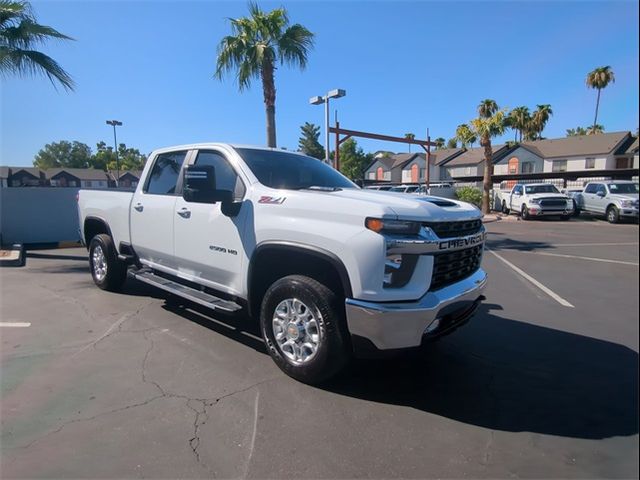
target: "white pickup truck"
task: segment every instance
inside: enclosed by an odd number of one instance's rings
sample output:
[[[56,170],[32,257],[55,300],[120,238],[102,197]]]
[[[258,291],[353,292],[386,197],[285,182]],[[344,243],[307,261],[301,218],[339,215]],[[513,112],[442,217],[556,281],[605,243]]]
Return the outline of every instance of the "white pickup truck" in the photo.
[[[320,383],[340,371],[354,354],[361,356],[419,346],[423,341],[449,333],[467,321],[480,304],[487,277],[481,266],[485,237],[480,211],[466,203],[432,197],[417,197],[364,190],[322,162],[306,156],[279,150],[211,143],[187,145],[157,150],[150,156],[135,192],[81,190],[78,197],[81,235],[89,250],[89,260],[94,283],[102,289],[118,290],[129,276],[219,312],[236,313],[243,311],[258,322],[270,356],[285,373],[307,383]]]
[[[558,216],[563,220],[568,220],[573,216],[574,206],[573,200],[566,195],[561,193],[554,185],[548,183],[522,184],[519,183],[513,186],[510,192],[498,192],[502,212],[506,214],[513,212],[519,213],[523,220],[528,220],[533,217],[548,216]]]
[[[580,212],[586,212],[599,215],[605,215],[607,219],[610,223],[617,223],[622,218],[632,219],[637,221],[639,217],[639,203],[638,184],[631,181],[612,180],[606,181],[591,182],[587,184],[582,192],[575,195],[574,200]]]

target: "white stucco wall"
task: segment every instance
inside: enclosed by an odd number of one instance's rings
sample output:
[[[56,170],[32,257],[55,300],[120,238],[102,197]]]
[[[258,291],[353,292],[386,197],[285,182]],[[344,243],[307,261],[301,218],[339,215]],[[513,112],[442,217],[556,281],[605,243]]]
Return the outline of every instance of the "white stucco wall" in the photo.
[[[553,172],[553,162],[559,160],[567,160],[567,172],[588,170],[585,168],[586,162],[586,158],[595,158],[595,168],[590,170],[615,169],[615,157],[611,155],[612,156],[591,156],[587,157],[583,156],[575,157],[567,157],[566,159],[558,158],[544,160],[544,172]]]

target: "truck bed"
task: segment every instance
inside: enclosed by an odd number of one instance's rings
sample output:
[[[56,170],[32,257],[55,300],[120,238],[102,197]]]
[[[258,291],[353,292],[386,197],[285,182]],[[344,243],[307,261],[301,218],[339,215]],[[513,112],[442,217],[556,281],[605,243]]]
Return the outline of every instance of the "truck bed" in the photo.
[[[79,215],[81,220],[80,225],[83,224],[82,220],[92,218],[103,220],[110,227],[112,237],[117,247],[121,242],[130,243],[129,217],[131,201],[133,197],[133,192],[129,191],[115,190],[108,190],[80,189],[78,196],[78,203]],[[86,242],[84,231],[81,231],[81,238]]]

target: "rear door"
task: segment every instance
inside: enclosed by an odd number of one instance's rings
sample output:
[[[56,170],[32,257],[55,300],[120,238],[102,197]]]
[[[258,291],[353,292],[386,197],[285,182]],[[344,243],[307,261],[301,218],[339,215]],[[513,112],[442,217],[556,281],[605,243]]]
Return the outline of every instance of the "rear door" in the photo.
[[[217,189],[233,191],[235,210],[231,213],[225,210],[227,214],[223,213],[221,203],[210,204],[187,202],[182,197],[178,198],[174,208],[175,228],[175,251],[180,276],[228,293],[242,295],[243,265],[247,260],[246,251],[252,249],[254,245],[243,245],[243,232],[246,224],[252,215],[251,203],[244,199],[246,191],[245,182],[241,172],[234,167],[223,150],[211,148],[199,150],[189,162],[199,166],[214,166]]]
[[[174,151],[156,155],[146,177],[144,185],[137,189],[131,202],[130,224],[132,244],[142,263],[162,270],[175,269],[176,265],[174,253],[174,228],[175,206],[181,187],[182,166],[187,157],[188,150]]]

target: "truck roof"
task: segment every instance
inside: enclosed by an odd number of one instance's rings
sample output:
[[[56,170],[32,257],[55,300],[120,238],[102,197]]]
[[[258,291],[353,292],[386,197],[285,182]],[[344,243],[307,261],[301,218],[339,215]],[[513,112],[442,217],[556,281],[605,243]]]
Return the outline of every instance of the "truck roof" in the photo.
[[[605,180],[597,181],[599,180],[595,180],[587,183],[588,184],[592,183],[605,184],[621,184],[619,183],[626,184],[635,184],[639,182],[633,182],[635,181],[625,180]]]
[[[280,148],[273,148],[253,145],[237,144],[218,142],[202,142],[198,143],[185,144],[170,146],[154,149],[153,152],[162,153],[170,151],[207,148],[222,147],[229,147],[235,149],[241,148],[244,149],[250,149],[270,151],[274,151],[285,152],[300,155],[305,155],[298,152],[287,150]]]

